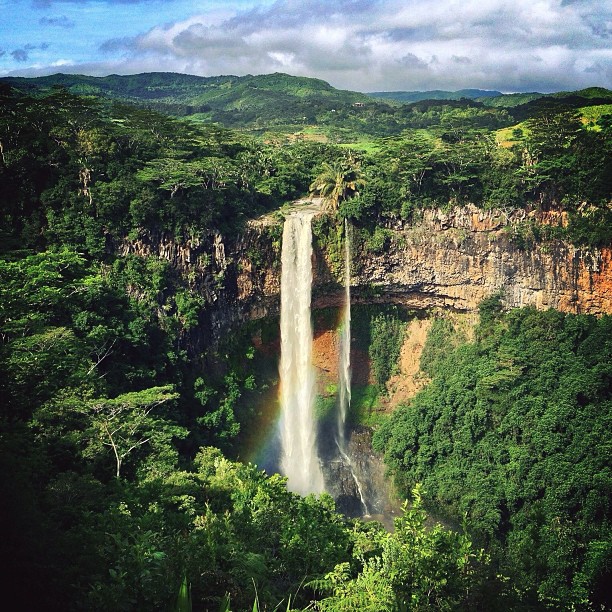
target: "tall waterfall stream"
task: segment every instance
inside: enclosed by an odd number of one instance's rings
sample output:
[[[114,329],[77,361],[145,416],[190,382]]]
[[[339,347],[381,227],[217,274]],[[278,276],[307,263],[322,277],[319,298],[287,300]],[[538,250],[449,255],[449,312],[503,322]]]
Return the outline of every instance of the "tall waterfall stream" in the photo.
[[[312,363],[311,287],[312,283],[312,233],[311,228],[312,212],[294,212],[286,218],[283,233],[281,263],[281,357],[280,361],[281,403],[280,437],[281,441],[281,470],[288,479],[288,489],[304,495],[323,492],[325,488],[316,446],[316,424],[314,416],[315,375]]]

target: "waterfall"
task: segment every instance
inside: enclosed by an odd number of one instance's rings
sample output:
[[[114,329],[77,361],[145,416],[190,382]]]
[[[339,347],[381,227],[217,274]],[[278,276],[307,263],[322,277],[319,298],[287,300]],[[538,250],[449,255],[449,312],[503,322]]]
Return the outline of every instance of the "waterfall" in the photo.
[[[364,489],[359,479],[347,450],[346,437],[346,421],[351,399],[351,364],[350,360],[351,340],[351,297],[350,293],[351,265],[349,226],[348,220],[344,220],[345,239],[344,260],[344,313],[340,331],[339,372],[339,380],[338,433],[336,441],[341,460],[350,473],[357,489],[364,515],[369,515],[369,511],[364,494]]]
[[[290,490],[303,495],[310,493],[320,493],[324,491],[324,480],[316,449],[316,425],[314,417],[315,377],[312,360],[311,288],[312,282],[312,239],[311,222],[313,213],[304,211],[291,213],[284,221],[281,261],[281,355],[280,361],[281,405],[280,435],[281,449],[280,471],[288,478],[287,486]]]
[[[349,225],[347,219],[345,219],[345,254],[344,285],[345,289],[344,296],[344,315],[340,333],[339,391],[338,430],[338,444],[341,452],[344,452],[345,444],[345,437],[346,419],[351,399],[351,377],[350,360],[351,338],[351,314],[350,277],[351,279],[350,266],[351,262],[350,253]]]

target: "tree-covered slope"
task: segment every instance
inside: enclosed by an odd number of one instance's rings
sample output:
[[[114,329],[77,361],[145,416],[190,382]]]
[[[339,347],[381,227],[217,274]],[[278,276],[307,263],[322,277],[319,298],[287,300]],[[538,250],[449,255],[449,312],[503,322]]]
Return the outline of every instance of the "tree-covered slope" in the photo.
[[[147,73],[127,76],[112,75],[105,77],[60,74],[29,79],[21,78],[6,78],[0,80],[26,91],[47,91],[55,86],[61,86],[76,94],[96,95],[143,105],[147,107],[177,115],[195,115],[231,126],[259,125],[280,123],[303,124],[305,119],[309,122],[319,112],[367,101],[368,97],[364,94],[336,89],[320,79],[292,76],[280,73],[264,75],[201,77],[171,73]]]
[[[456,91],[435,90],[421,91],[395,91],[371,92],[368,95],[374,98],[397,101],[397,102],[408,103],[418,102],[424,100],[458,100],[462,98],[477,99],[496,98],[503,95],[501,92],[489,90],[471,89],[464,89]]]
[[[2,251],[20,247],[43,247],[53,244],[69,244],[90,254],[101,255],[113,240],[143,229],[168,232],[175,236],[197,235],[216,229],[235,230],[247,217],[259,214],[307,192],[314,170],[326,146],[303,142],[287,148],[265,145],[210,124],[193,124],[145,109],[85,96],[76,96],[60,89],[41,96],[25,95],[13,90],[0,91],[0,179]]]
[[[481,305],[481,320],[475,343],[449,346],[453,326],[442,320],[435,324],[422,353],[421,366],[434,380],[409,403],[398,409],[376,434],[375,445],[382,451],[402,491],[407,491],[416,483],[422,483],[429,508],[457,521],[464,518],[496,554],[498,566],[510,575],[523,602],[557,609],[608,604],[612,540],[609,500],[612,487],[609,432],[612,425],[612,319],[522,309],[503,314],[498,301],[491,299]]]

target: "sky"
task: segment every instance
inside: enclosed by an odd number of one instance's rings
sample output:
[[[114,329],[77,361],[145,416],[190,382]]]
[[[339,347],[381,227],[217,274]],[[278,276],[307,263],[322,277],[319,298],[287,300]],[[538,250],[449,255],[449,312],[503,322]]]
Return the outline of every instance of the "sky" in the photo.
[[[478,88],[508,92],[573,90],[591,86],[612,87],[612,0],[139,0],[0,0],[0,76],[34,76],[64,72],[98,76],[159,71],[179,72],[204,76],[280,73],[321,78],[339,88],[368,92],[385,91]]]

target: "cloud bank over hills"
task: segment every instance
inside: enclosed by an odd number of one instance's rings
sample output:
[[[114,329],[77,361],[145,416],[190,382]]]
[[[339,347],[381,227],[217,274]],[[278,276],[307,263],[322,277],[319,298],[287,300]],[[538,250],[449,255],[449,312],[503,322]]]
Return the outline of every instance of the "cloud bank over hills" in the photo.
[[[332,3],[321,0],[278,0],[270,3],[245,0],[203,2],[194,14],[196,3],[185,0],[17,0],[9,5],[0,43],[0,74],[34,75],[65,71],[97,75],[160,71],[172,71],[208,76],[223,74],[259,74],[281,71],[296,75],[321,77],[337,87],[363,91],[478,88],[514,91],[575,89],[592,85],[612,87],[612,7],[598,0],[411,0],[342,0]],[[29,10],[16,13],[19,4]]]

